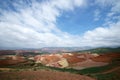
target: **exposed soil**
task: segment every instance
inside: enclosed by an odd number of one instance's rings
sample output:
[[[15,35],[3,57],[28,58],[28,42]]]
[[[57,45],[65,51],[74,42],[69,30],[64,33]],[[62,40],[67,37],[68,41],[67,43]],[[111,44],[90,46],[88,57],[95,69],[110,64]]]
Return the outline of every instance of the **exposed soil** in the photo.
[[[116,53],[105,53],[107,54],[102,54],[102,55],[95,57],[90,58],[94,61],[99,62],[111,62],[111,60],[116,58],[120,58],[120,54]]]
[[[7,60],[0,60],[0,66],[3,66],[16,64],[22,63],[27,61],[25,60],[9,60],[5,59]]]
[[[1,56],[1,58],[3,58],[2,57],[6,59],[1,59],[0,60],[0,66],[4,66],[16,64],[22,63],[27,61],[28,60],[24,60],[26,59],[20,56],[9,56],[5,57],[6,56]]]
[[[80,70],[81,69],[92,67],[103,66],[109,64],[107,63],[101,62],[97,62],[93,61],[90,59],[87,60],[83,62],[80,62],[73,65],[73,68],[76,69]]]
[[[14,72],[0,72],[0,79],[5,80],[96,80],[92,78],[87,76],[75,74],[73,74],[65,72],[50,71],[40,70],[42,71],[28,71]]]

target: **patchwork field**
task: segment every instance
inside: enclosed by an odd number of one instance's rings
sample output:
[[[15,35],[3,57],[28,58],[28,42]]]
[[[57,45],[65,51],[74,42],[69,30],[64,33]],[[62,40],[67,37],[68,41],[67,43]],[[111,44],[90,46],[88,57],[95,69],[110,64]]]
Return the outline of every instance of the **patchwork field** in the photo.
[[[53,54],[44,54],[31,56],[11,55],[4,55],[0,56],[0,80],[2,79],[3,80],[120,80],[120,55],[118,52],[114,53],[99,53],[79,52],[78,53],[74,52],[76,53],[71,53]]]

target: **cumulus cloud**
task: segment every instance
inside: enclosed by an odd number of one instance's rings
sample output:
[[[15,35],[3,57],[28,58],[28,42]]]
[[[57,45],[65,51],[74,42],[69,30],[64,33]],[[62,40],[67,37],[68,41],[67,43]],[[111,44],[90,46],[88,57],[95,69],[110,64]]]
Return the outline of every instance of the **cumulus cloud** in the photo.
[[[7,6],[7,8],[13,6],[13,8],[5,9],[1,9],[0,12],[1,13],[0,20],[0,41],[1,47],[6,47],[4,46],[11,47],[23,47],[32,48],[33,47],[37,48],[45,46],[69,46],[74,44],[74,40],[70,40],[76,36],[74,36],[65,32],[63,32],[57,28],[55,24],[56,22],[57,17],[59,17],[62,13],[62,11],[72,10],[76,7],[79,7],[85,4],[84,0],[51,0],[49,1],[47,0],[43,2],[34,1],[34,0],[30,2],[24,2],[24,0],[20,0],[20,1],[13,2],[9,2],[9,4],[12,6]],[[15,8],[15,10],[13,10],[11,9]]]
[[[107,14],[106,12],[105,18],[105,22],[102,26],[90,31],[88,31],[84,34],[83,39],[84,41],[82,42],[88,43],[88,45],[99,47],[100,46],[120,46],[120,36],[119,38],[120,32],[119,34],[120,30],[120,14],[119,16],[120,11],[120,7],[119,3],[120,5],[120,0],[95,0],[95,5],[97,5],[101,7],[103,9],[107,7],[108,8],[109,6],[109,10]],[[95,20],[99,20],[100,16],[100,11],[99,9],[94,12]]]
[[[86,0],[56,0],[34,1],[35,0],[26,2],[23,0],[16,1],[4,4],[4,8],[0,8],[0,47],[19,48],[38,48],[48,46],[55,46],[59,47],[64,46],[69,47],[76,46],[80,47],[89,46],[95,47],[104,46],[119,46],[120,44],[120,36],[119,38],[120,32],[120,21],[119,21],[116,23],[109,24],[107,28],[99,27],[93,30],[85,32],[83,36],[75,35],[73,35],[69,33],[61,31],[56,25],[56,19],[62,15],[63,11],[75,10],[75,7],[81,7],[85,5],[86,5]],[[112,12],[112,9],[114,6],[111,9]],[[97,12],[96,15],[98,14]]]
[[[108,26],[110,27],[104,27],[106,28],[100,27],[99,27],[91,31],[87,31],[84,35],[83,40],[86,44],[86,41],[90,47],[91,46],[95,47],[96,45],[96,47],[103,46],[107,46],[105,47],[112,46],[119,46],[120,44],[120,36],[119,38],[120,32],[119,34],[120,30],[120,22],[115,23]]]

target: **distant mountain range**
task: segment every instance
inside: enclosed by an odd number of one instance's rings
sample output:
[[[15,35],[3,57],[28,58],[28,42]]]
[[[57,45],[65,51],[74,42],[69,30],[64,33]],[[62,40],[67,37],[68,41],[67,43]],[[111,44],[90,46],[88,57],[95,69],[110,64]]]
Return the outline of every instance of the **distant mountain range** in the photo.
[[[120,47],[114,48],[96,48],[92,49],[88,47],[87,48],[73,47],[43,47],[45,48],[35,49],[30,49],[16,50],[0,50],[0,55],[16,55],[14,54],[19,55],[27,55],[25,56],[30,55],[44,54],[48,53],[46,54],[51,53],[56,53],[71,52],[83,52],[98,53],[103,53],[112,52],[116,52],[120,53]]]
[[[120,47],[112,48],[107,47],[105,48],[97,48],[85,50],[79,51],[76,52],[84,52],[97,53],[115,53],[113,52],[118,53],[120,53]]]
[[[41,51],[52,53],[56,53],[57,51],[57,53],[66,52],[70,52],[79,51],[83,50],[90,49],[90,47],[83,47],[85,48],[81,47],[43,47],[45,48],[41,48]]]

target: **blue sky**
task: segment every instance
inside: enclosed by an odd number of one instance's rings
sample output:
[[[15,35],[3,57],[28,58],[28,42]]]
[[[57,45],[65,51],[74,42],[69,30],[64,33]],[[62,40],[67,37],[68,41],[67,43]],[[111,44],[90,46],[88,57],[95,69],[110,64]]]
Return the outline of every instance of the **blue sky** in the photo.
[[[58,26],[61,30],[70,32],[72,34],[82,34],[88,30],[92,30],[99,26],[103,24],[103,20],[101,20],[95,21],[94,18],[94,12],[96,8],[97,7],[87,7],[83,9],[79,8],[77,8],[73,11],[64,12],[63,15],[58,18],[58,23],[57,21]]]
[[[51,47],[85,47],[87,46],[92,47],[107,47],[120,46],[120,36],[119,38],[120,32],[120,0],[0,0],[0,48],[30,48]]]

